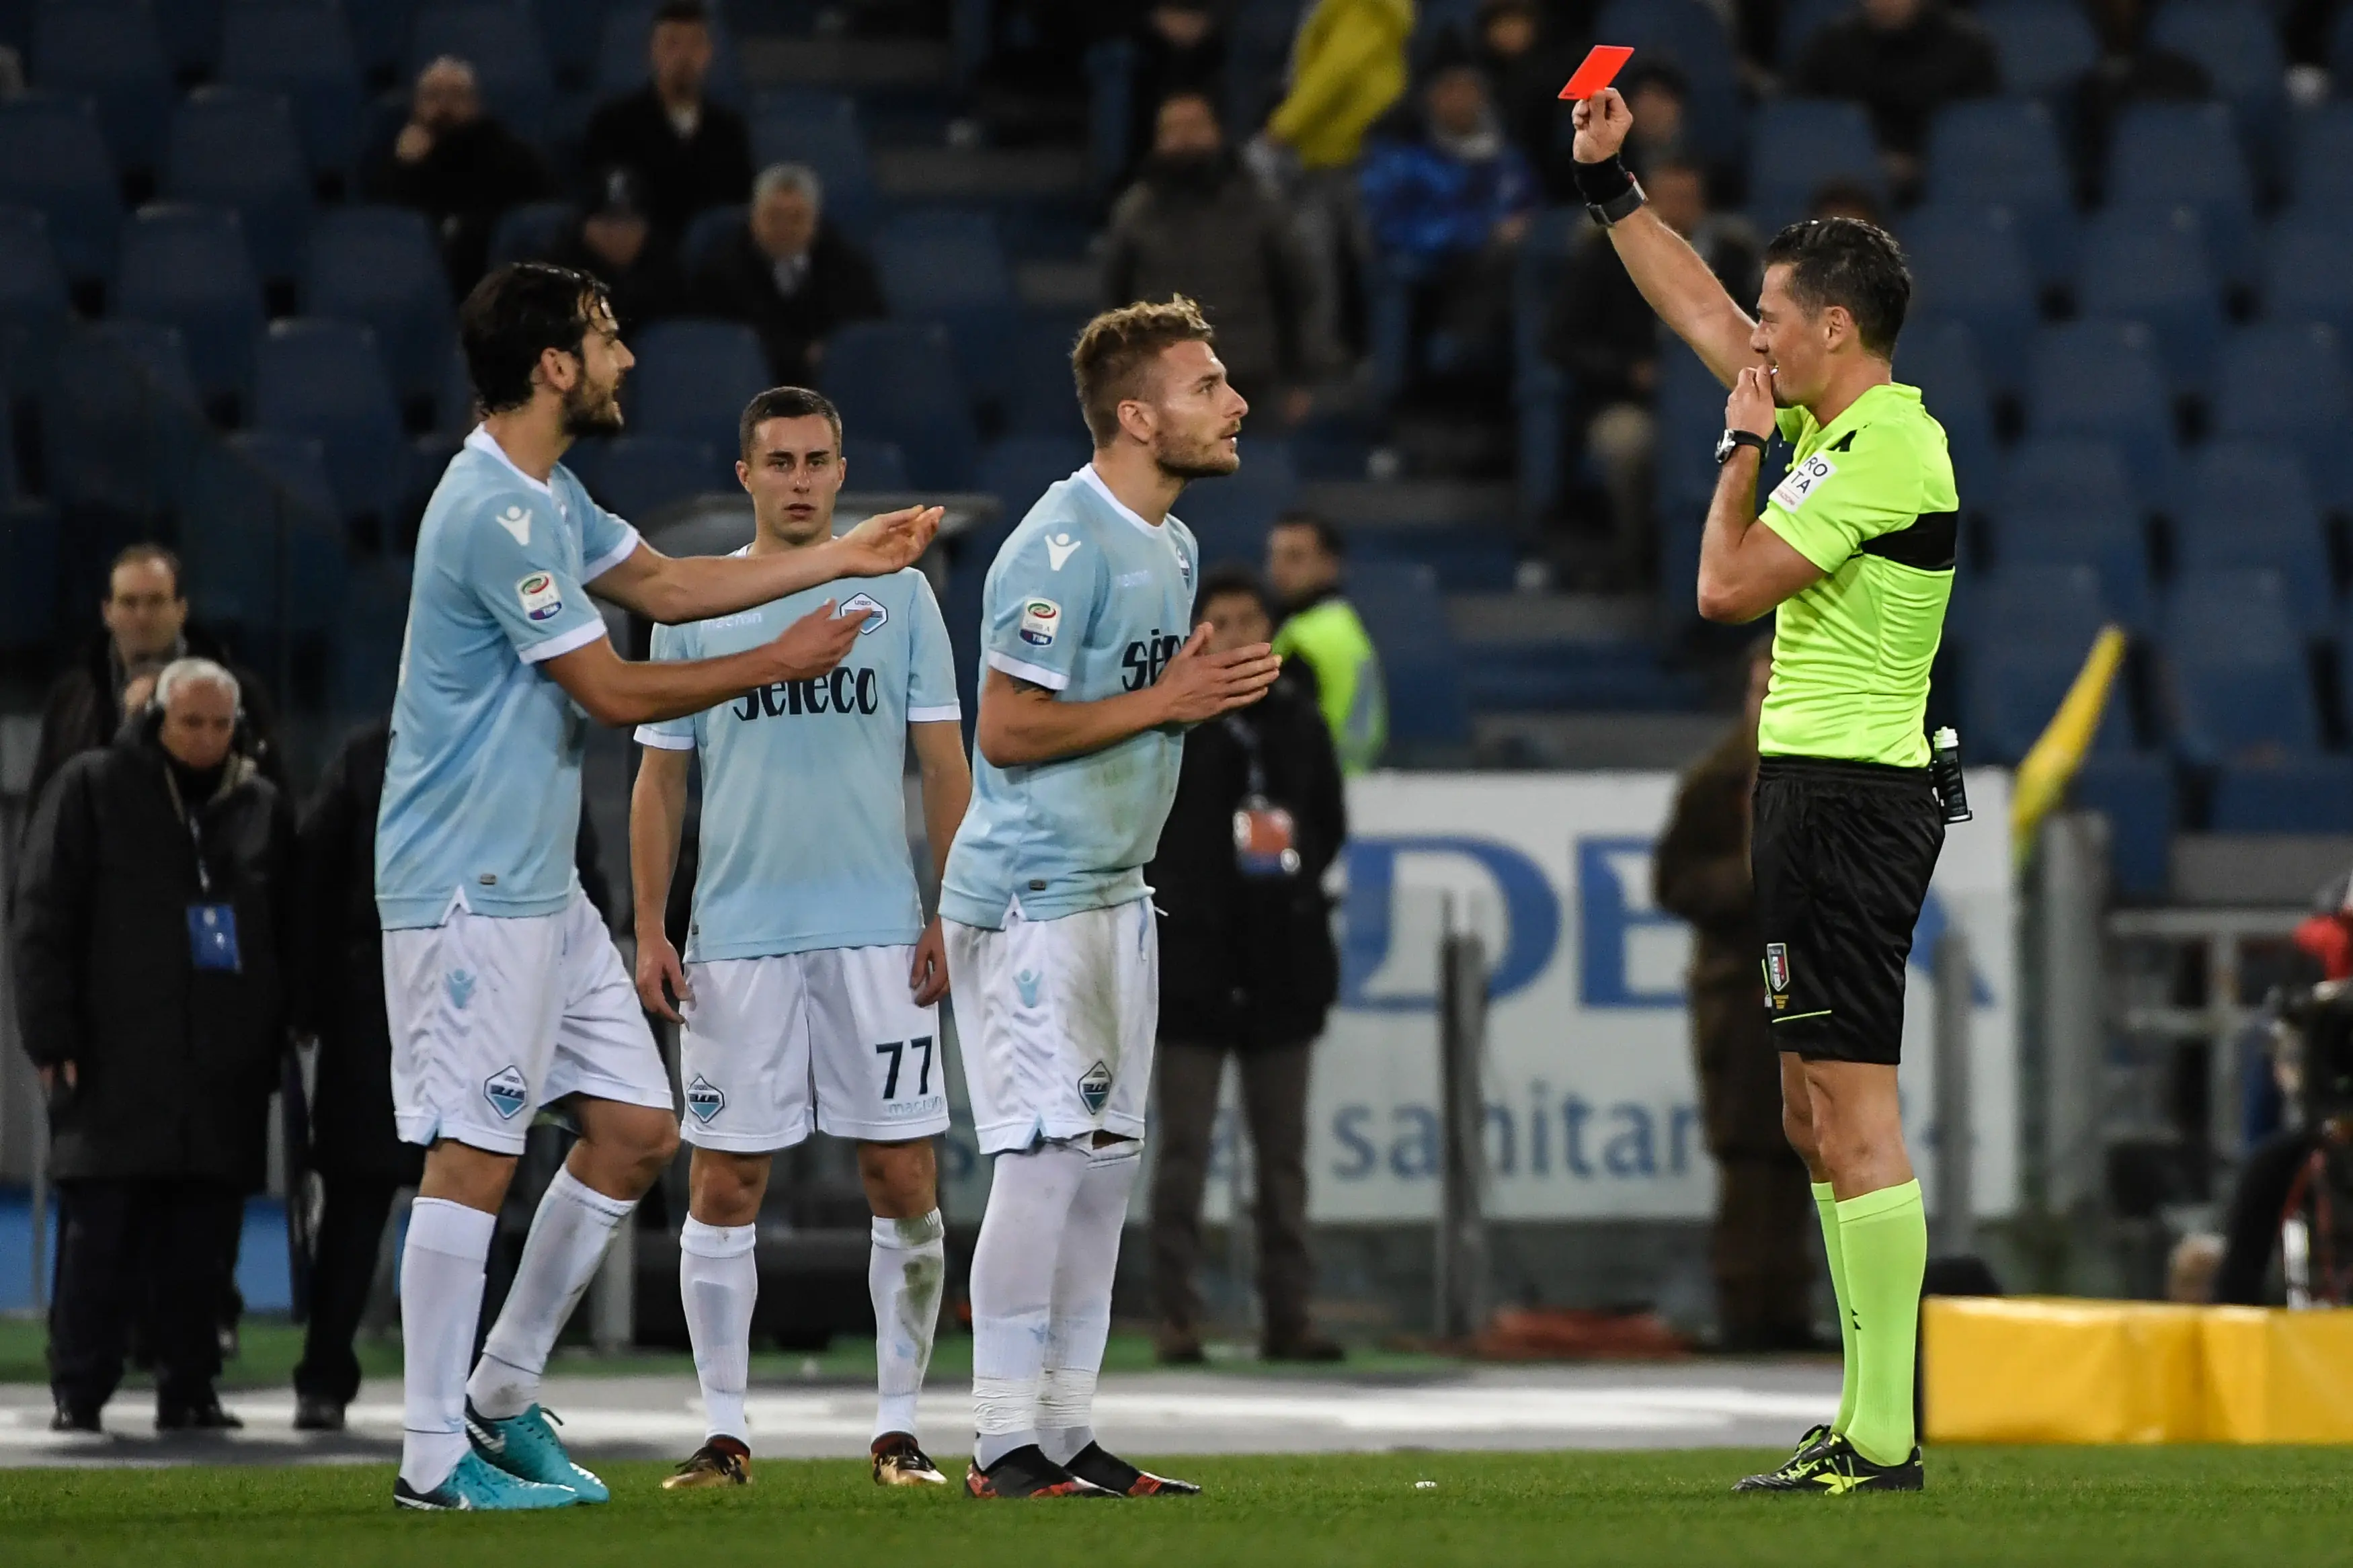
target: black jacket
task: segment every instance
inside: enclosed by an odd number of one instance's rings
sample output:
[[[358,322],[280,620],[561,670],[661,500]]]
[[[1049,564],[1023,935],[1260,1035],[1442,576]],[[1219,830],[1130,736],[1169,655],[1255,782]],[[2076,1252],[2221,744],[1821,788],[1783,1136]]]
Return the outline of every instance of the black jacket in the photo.
[[[1160,1037],[1169,1040],[1256,1047],[1299,1044],[1318,1037],[1337,991],[1338,961],[1321,880],[1346,838],[1345,795],[1335,753],[1305,672],[1289,669],[1260,703],[1195,729],[1187,736],[1177,791],[1147,877],[1161,915]],[[1248,789],[1251,742],[1261,760],[1269,800],[1292,813],[1301,863],[1295,875],[1267,879],[1243,877],[1239,867],[1232,824]]]
[[[545,258],[555,264],[587,273],[604,282],[609,291],[617,321],[625,336],[633,336],[651,322],[681,313],[687,308],[684,273],[669,242],[658,232],[649,232],[634,263],[624,270],[590,248],[576,227],[560,238]]]
[[[14,912],[15,963],[22,1038],[37,1065],[75,1064],[79,1087],[52,1098],[53,1173],[61,1179],[196,1176],[257,1189],[265,1176],[267,1109],[288,1035],[289,989],[303,971],[292,951],[300,928],[292,914],[294,826],[286,797],[245,759],[233,757],[212,797],[196,809],[210,892],[199,878],[196,849],[157,738],[160,715],[148,715],[106,749],[73,758],[43,794],[27,834]],[[241,967],[236,972],[196,969],[191,955],[190,909],[205,902],[232,904]]]
[[[1937,110],[1956,100],[1991,96],[2000,88],[1998,58],[1989,36],[1972,18],[1956,15],[1933,0],[1909,26],[1891,32],[1875,27],[1859,15],[1845,16],[1823,26],[1804,47],[1793,80],[1794,91],[1810,97],[1858,99],[1869,111],[1881,150],[1917,156],[1925,151],[1928,124]]]
[[[1661,356],[1662,334],[1659,323],[1609,240],[1597,232],[1587,236],[1568,258],[1543,331],[1542,352],[1569,375],[1573,427],[1580,446],[1585,425],[1601,409],[1624,402],[1649,404],[1655,391],[1636,386],[1634,366],[1648,362],[1655,371]],[[1710,216],[1690,238],[1735,300],[1753,300],[1758,288],[1757,249],[1744,222]]]
[[[817,377],[816,349],[838,328],[851,321],[882,317],[885,307],[875,269],[866,256],[828,223],[821,222],[810,249],[808,271],[795,292],[786,296],[776,287],[773,260],[754,240],[747,226],[738,226],[696,271],[690,289],[697,312],[742,321],[753,326],[765,348],[773,374],[779,383],[811,385]]]
[[[500,216],[516,205],[549,198],[554,188],[546,166],[535,149],[486,114],[439,136],[426,155],[414,163],[403,163],[386,147],[375,158],[362,184],[370,199],[408,207],[423,213],[438,229],[454,291],[462,299],[485,270],[491,236]]]
[[[651,83],[638,91],[598,107],[588,122],[581,165],[597,173],[622,166],[634,172],[648,217],[656,229],[675,244],[695,215],[712,207],[748,203],[754,176],[748,131],[741,115],[706,99],[694,136],[681,140]]]
[[[115,659],[111,634],[101,631],[87,645],[81,657],[52,683],[45,705],[28,795],[37,801],[47,784],[73,755],[110,746],[121,727],[120,708],[122,677]],[[224,663],[239,683],[244,717],[238,748],[256,760],[262,774],[282,791],[288,787],[278,746],[273,707],[257,675],[229,660],[218,642],[192,623],[183,630],[184,654]]]

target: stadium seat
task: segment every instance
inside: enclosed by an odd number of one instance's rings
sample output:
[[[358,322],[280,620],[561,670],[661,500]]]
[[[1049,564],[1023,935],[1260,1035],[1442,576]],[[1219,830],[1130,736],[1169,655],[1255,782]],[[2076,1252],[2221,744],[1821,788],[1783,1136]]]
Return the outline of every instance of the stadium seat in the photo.
[[[1006,358],[998,422],[1006,435],[1050,437],[1063,440],[1086,439],[1085,425],[1076,399],[1070,356],[1082,322],[1075,316],[1025,314],[1015,325]]]
[[[243,0],[230,6],[224,20],[219,78],[228,85],[283,95],[290,106],[311,171],[350,177],[360,156],[363,94],[362,78],[343,12],[338,9],[290,0]]]
[[[688,225],[680,246],[678,262],[690,279],[743,228],[746,222],[748,208],[741,204],[711,208],[697,215]]]
[[[1857,8],[1856,0],[1796,0],[1784,10],[1779,21],[1777,57],[1780,68],[1786,72],[1794,68],[1802,59],[1816,33],[1829,24],[1853,14]]]
[[[1899,338],[1895,362],[1898,379],[1920,388],[1925,406],[1945,428],[1965,513],[1982,511],[1997,474],[1991,394],[1978,359],[1974,334],[1961,322],[1920,319],[1908,323]]]
[[[2353,834],[2353,758],[2323,755],[2224,765],[2216,771],[2208,826],[2217,833]]]
[[[396,87],[405,100],[415,78],[400,79],[398,73],[406,53],[419,0],[366,0],[365,4],[344,7],[357,62],[370,88]]]
[[[2046,729],[2082,668],[2092,645],[2063,637],[2031,636],[2010,640],[1984,639],[1971,646],[1968,660],[1968,702],[1964,730],[1973,753],[1986,761],[2015,764]],[[2111,755],[2130,751],[2132,741],[2128,707],[2120,686],[2104,713],[2091,742],[2094,753]]]
[[[40,212],[26,207],[0,206],[0,375],[17,384],[32,384],[45,368],[72,314],[66,279],[49,238],[47,221]]]
[[[354,321],[372,329],[396,391],[405,400],[430,399],[439,392],[447,374],[455,322],[447,274],[427,219],[412,210],[389,206],[351,206],[326,209],[311,229],[300,293],[304,311],[311,316]]]
[[[904,451],[911,479],[922,489],[961,489],[969,484],[976,466],[977,443],[969,402],[958,379],[954,355],[944,329],[930,323],[869,321],[844,326],[828,342],[822,385],[840,409],[848,426],[863,435],[895,441]]]
[[[1918,211],[1903,227],[1903,239],[1914,279],[1913,309],[1921,316],[1959,321],[1971,330],[1982,368],[1996,390],[2013,394],[2021,386],[2027,349],[2039,321],[2036,284],[2012,218],[2006,209],[1942,209]]]
[[[275,94],[227,87],[201,89],[191,94],[174,116],[164,165],[163,192],[169,199],[233,208],[239,214],[253,258],[265,279],[292,279],[300,268],[302,241],[311,216],[312,199],[310,172],[285,100]]]
[[[225,0],[161,0],[152,5],[164,50],[176,71],[185,76],[203,76],[216,71],[219,59]]]
[[[552,201],[524,204],[503,212],[492,228],[487,263],[493,268],[551,255],[565,235],[580,220],[579,209],[571,203]]]
[[[406,561],[388,556],[356,565],[350,573],[346,605],[332,642],[334,709],[338,714],[375,716],[390,711],[396,694],[399,659],[406,631],[412,575]]]
[[[74,0],[69,4],[43,4],[34,14],[28,76],[45,89],[87,98],[93,103],[114,158],[126,168],[153,171],[158,164],[167,115],[175,100],[172,68],[149,6],[141,0]]]
[[[2162,897],[2169,884],[2170,844],[2177,815],[2173,770],[2166,758],[2150,754],[2088,755],[2068,787],[2069,800],[2075,808],[2099,812],[2108,820],[2110,872],[2116,892],[2132,900]]]
[[[1888,193],[1868,118],[1860,105],[1846,101],[1818,100],[1777,100],[1763,105],[1752,122],[1749,169],[1749,206],[1766,234],[1804,216],[1818,187],[1833,178],[1855,183],[1873,192],[1883,204]]]
[[[564,27],[590,35],[597,40],[590,95],[599,100],[639,90],[648,81],[649,33],[656,6],[651,0],[606,0],[601,23],[591,10],[587,16],[567,13]],[[712,99],[740,107],[745,97],[741,62],[723,9],[712,6],[712,60],[706,86]]]
[[[2151,499],[2134,484],[2120,451],[2107,441],[2084,438],[2031,438],[2017,445],[2007,462],[1997,507],[2001,513],[2031,511],[2126,512],[2137,518]]]
[[[2336,101],[2321,105],[2295,116],[2288,164],[2290,202],[2295,211],[2315,216],[2344,214],[2353,208],[2353,103]]]
[[[2320,324],[2258,323],[2233,333],[2224,345],[2215,395],[2210,400],[2214,431],[2221,437],[2282,444],[2301,455],[2318,500],[2327,507],[2353,508],[2353,449],[2348,449],[2347,431],[2353,428],[2353,398],[2336,331]]]
[[[0,508],[0,649],[17,654],[48,648],[57,629],[57,611],[61,594],[60,522],[54,509],[40,502],[16,499]]]
[[[2151,626],[2155,603],[2145,528],[2136,510],[2121,508],[2083,509],[2031,506],[1997,514],[1992,526],[1996,559],[2002,574],[2088,567],[2096,576],[2102,604],[2118,624],[2138,634]]]
[[[2257,187],[2228,106],[2212,103],[2144,103],[2129,106],[2118,115],[2110,147],[2105,193],[2108,205],[2138,207],[2192,206],[2203,221],[2211,263],[2227,279],[2242,281],[2251,275],[2252,252],[2247,244],[2254,233],[2253,193]]]
[[[871,494],[903,493],[913,489],[907,474],[904,454],[895,442],[844,435],[842,460],[847,471],[845,489]]]
[[[1470,740],[1469,713],[1463,692],[1461,656],[1454,641],[1435,574],[1426,564],[1357,562],[1350,574],[1349,596],[1364,621],[1378,654],[1388,701],[1389,742],[1392,751],[1460,747]]]
[[[527,0],[548,49],[551,68],[561,87],[579,87],[591,83],[604,37],[603,22],[609,0]],[[639,37],[639,54],[643,55],[645,39]]]
[[[1973,645],[1998,646],[2042,642],[2060,644],[2073,650],[2079,665],[2101,629],[2114,619],[2094,569],[2079,565],[1985,573],[1972,586],[1968,632]]]
[[[257,353],[254,426],[262,431],[314,438],[321,444],[341,517],[353,525],[373,521],[380,538],[391,537],[406,488],[405,441],[396,401],[369,328],[349,322],[295,319],[273,322]]]
[[[90,323],[83,332],[84,341],[136,369],[153,391],[192,408],[200,402],[183,336],[176,329],[157,323],[116,318]]]
[[[2040,333],[2030,356],[2027,400],[2029,434],[2042,437],[2084,437],[2115,442],[2147,494],[2161,493],[2174,482],[2176,452],[2172,416],[2148,328],[2137,323],[2084,321],[2046,328]]]
[[[2269,567],[2280,572],[2297,626],[2308,637],[2327,635],[2334,612],[2327,540],[2300,461],[2291,450],[2243,441],[2209,442],[2189,464],[2185,491],[2173,517],[2173,564],[2176,576],[2241,567]]]
[[[733,489],[733,477],[711,443],[670,435],[627,435],[612,440],[595,463],[592,476],[581,476],[598,502],[622,518],[642,524],[665,507],[697,495]]]
[[[904,213],[886,221],[876,236],[873,247],[890,314],[899,319],[939,321],[947,330],[966,389],[991,404],[1001,404],[1011,395],[1010,351],[1017,326],[1012,270],[995,221],[987,213],[931,207]]]
[[[854,119],[807,119],[796,112],[777,110],[765,100],[754,108],[749,128],[755,167],[764,168],[777,163],[803,163],[814,171],[822,184],[825,216],[861,241],[871,234],[878,203],[877,187],[864,137]]]
[[[713,432],[732,431],[749,400],[772,384],[767,362],[757,335],[747,326],[732,321],[677,318],[649,326],[631,343],[638,361],[624,387],[629,400],[630,429],[635,434],[672,436],[697,441],[712,439]]]
[[[2319,723],[2303,642],[2295,630],[2287,591],[2276,571],[2235,569],[2187,576],[2175,585],[2163,618],[2162,647],[2177,745],[2189,761],[2208,765],[2309,754],[2318,748]]]
[[[488,109],[519,136],[533,141],[544,134],[554,97],[554,85],[545,46],[532,13],[522,6],[491,0],[437,0],[418,10],[411,32],[403,79],[410,82],[432,59],[450,55],[473,65]]]
[[[2046,98],[2071,91],[2084,73],[2098,62],[2102,52],[2099,40],[2083,9],[2068,0],[1986,0],[1977,7],[1977,20],[1993,36],[2005,89],[2011,93]]]
[[[1741,147],[1744,117],[1739,67],[1720,14],[1707,0],[1609,0],[1594,21],[1592,36],[1635,47],[1641,58],[1662,58],[1678,67],[1691,88],[1687,113],[1697,149],[1708,159],[1736,162]],[[1266,6],[1268,12],[1287,16],[1285,6]],[[1264,106],[1248,106],[1252,119]]]
[[[1018,522],[1049,486],[1068,478],[1090,459],[1092,446],[1082,432],[1061,436],[1016,435],[991,443],[982,458],[975,479],[975,488],[998,498],[1002,519]]]
[[[1961,100],[1941,109],[1931,122],[1926,165],[1926,207],[1968,210],[2000,209],[2014,217],[2012,226],[2042,285],[2050,287],[2073,278],[2077,232],[2071,163],[2049,109],[2037,100]]]
[[[2262,291],[2266,316],[2278,322],[2323,321],[2335,328],[2341,338],[2353,331],[2353,201],[2347,205],[2319,209],[2306,207],[2280,217],[2271,227],[2263,245]]]
[[[126,317],[176,327],[185,337],[201,395],[242,404],[250,390],[255,340],[264,322],[261,287],[236,212],[182,204],[156,203],[142,208],[126,225],[113,299],[116,312]]]
[[[68,278],[78,282],[103,282],[113,275],[123,216],[118,174],[95,116],[89,104],[44,91],[0,100],[0,202],[38,209],[47,217],[50,237]]]
[[[2189,207],[2137,208],[2112,206],[2086,226],[2074,291],[2079,310],[2085,318],[2141,321],[2151,329],[2172,389],[2181,395],[2209,386],[2223,323],[2221,287],[2210,267],[2197,214]]]
[[[2240,120],[2261,142],[2275,134],[2284,111],[2284,89],[2286,67],[2275,18],[2263,6],[2238,0],[2166,0],[2148,25],[2148,42],[2196,61],[2207,73],[2219,94],[2232,104]]]
[[[1175,512],[1195,534],[1201,564],[1205,567],[1238,561],[1256,567],[1264,561],[1267,531],[1277,516],[1291,504],[1296,493],[1296,478],[1286,454],[1272,461],[1263,443],[1250,443],[1247,459],[1233,475],[1192,482],[1179,500]]]
[[[245,633],[247,647],[270,645],[280,633],[317,636],[334,629],[344,593],[347,562],[321,445],[313,438],[247,431],[198,452],[181,513],[179,539],[195,613],[209,625],[233,626]]]
[[[777,123],[804,122],[838,122],[856,130],[859,124],[858,100],[850,93],[815,86],[770,87],[754,96],[751,114]]]

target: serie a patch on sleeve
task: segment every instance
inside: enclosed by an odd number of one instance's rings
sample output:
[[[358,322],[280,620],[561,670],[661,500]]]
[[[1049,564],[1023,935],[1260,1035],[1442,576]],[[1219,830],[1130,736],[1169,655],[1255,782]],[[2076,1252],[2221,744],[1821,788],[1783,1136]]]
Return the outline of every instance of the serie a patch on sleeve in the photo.
[[[560,589],[550,574],[535,571],[518,581],[516,590],[521,605],[528,619],[535,623],[550,620],[561,613],[564,607]]]
[[[1837,472],[1835,465],[1824,455],[1817,453],[1794,464],[1770,495],[1769,500],[1786,510],[1796,511],[1815,489]]]
[[[1031,598],[1024,604],[1018,629],[1019,637],[1025,642],[1037,647],[1051,646],[1057,637],[1061,610],[1056,602],[1043,598]]]

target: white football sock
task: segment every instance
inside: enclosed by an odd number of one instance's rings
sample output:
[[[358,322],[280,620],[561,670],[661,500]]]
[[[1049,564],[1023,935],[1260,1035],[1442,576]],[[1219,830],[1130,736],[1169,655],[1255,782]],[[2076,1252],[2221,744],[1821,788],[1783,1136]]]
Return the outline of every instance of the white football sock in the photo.
[[[749,1340],[757,1292],[756,1226],[714,1226],[689,1217],[681,1232],[681,1290],[700,1387],[706,1409],[706,1439],[725,1435],[749,1446],[744,1405],[748,1377]]]
[[[1038,1405],[1052,1304],[1056,1260],[1067,1218],[1087,1166],[1086,1151],[1063,1143],[1050,1142],[996,1156],[985,1217],[974,1254],[971,1277],[976,1437],[974,1461],[986,1470],[1009,1451],[1038,1441]]]
[[[463,1420],[464,1382],[481,1303],[486,1260],[497,1216],[444,1199],[418,1197],[413,1203],[402,1256],[399,1282],[404,1364],[404,1439],[399,1475],[412,1489],[424,1493],[440,1485],[470,1448]]]
[[[875,1217],[871,1230],[869,1282],[877,1327],[878,1407],[874,1437],[895,1432],[916,1436],[918,1398],[934,1349],[937,1314],[946,1267],[944,1222],[936,1208],[921,1217],[902,1219]]]
[[[512,1287],[465,1391],[479,1414],[498,1420],[520,1415],[536,1401],[541,1374],[554,1342],[599,1267],[615,1231],[635,1208],[637,1201],[613,1198],[596,1192],[562,1167],[552,1181],[537,1210]]]
[[[1142,1148],[1134,1140],[1092,1149],[1066,1224],[1056,1272],[1038,1417],[1040,1445],[1050,1458],[1063,1465],[1095,1439],[1092,1426],[1092,1402],[1110,1327],[1112,1293],[1124,1226]]]

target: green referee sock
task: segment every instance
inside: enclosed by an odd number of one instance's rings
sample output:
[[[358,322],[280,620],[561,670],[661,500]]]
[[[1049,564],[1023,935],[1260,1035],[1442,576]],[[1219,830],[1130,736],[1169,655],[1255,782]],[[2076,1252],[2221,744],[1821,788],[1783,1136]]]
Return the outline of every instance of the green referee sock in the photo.
[[[1864,1458],[1883,1466],[1905,1463],[1915,1443],[1914,1401],[1918,1313],[1926,1252],[1926,1229],[1919,1184],[1915,1179],[1835,1204],[1855,1334],[1848,1358],[1856,1403],[1844,1434]]]
[[[1831,1427],[1834,1432],[1845,1433],[1853,1419],[1856,1403],[1857,1372],[1856,1337],[1834,1189],[1829,1183],[1811,1183],[1810,1188],[1821,1229],[1829,1272],[1833,1289],[1842,1353],[1842,1381],[1838,1410]]]

